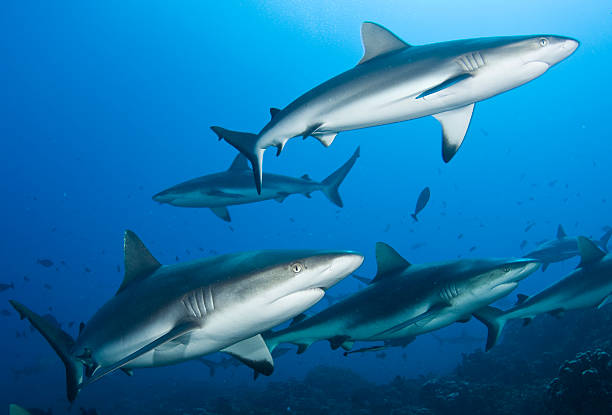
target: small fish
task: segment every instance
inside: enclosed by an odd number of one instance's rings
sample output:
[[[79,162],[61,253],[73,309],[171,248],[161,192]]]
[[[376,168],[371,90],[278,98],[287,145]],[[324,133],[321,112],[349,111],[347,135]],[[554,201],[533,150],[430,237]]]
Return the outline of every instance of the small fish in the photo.
[[[30,279],[27,275],[23,277],[23,278],[25,282],[29,282],[30,280]]]
[[[476,246],[472,246],[469,250],[469,252],[472,252],[476,250],[477,248]]]
[[[415,250],[420,248],[426,246],[426,243],[422,242],[418,242],[411,245],[411,249]]]
[[[464,235],[462,234],[464,233],[459,233],[457,237],[457,239],[462,239]]]
[[[180,260],[178,256],[175,257],[176,261],[177,262],[181,261]]]
[[[290,217],[289,220],[291,223],[295,223],[295,219],[292,217]]]
[[[234,232],[234,228],[231,226],[228,227],[231,232]]]
[[[121,268],[120,265],[118,265],[117,264],[116,269],[119,274],[121,272]]]
[[[428,202],[430,198],[430,191],[429,187],[425,187],[421,192],[418,197],[416,204],[414,213],[410,215],[412,216],[412,218],[416,221],[418,221],[417,214],[421,212],[424,209]]]
[[[536,223],[532,222],[530,223],[525,227],[524,232],[528,232],[531,228],[532,229],[535,224]]]
[[[386,233],[387,231],[388,233],[391,228],[391,225],[389,224],[387,224],[384,230],[382,231]]]
[[[14,283],[12,282],[9,284],[0,283],[0,292],[10,289],[14,289]]]
[[[12,315],[10,311],[6,309],[2,309],[1,311],[0,309],[0,314],[3,316],[8,317],[6,316],[10,316]]]
[[[46,268],[49,268],[53,266],[54,265],[53,261],[52,261],[48,259],[38,259],[36,263]]]
[[[61,265],[65,266],[68,264],[63,260],[61,260],[60,263]]]
[[[523,240],[520,245],[520,248],[523,249],[525,248],[528,243],[528,241],[527,240]]]
[[[51,288],[53,287],[49,284],[46,283],[42,286],[45,288],[49,290],[53,289]]]
[[[85,267],[84,270],[86,273],[90,273],[91,271],[91,269],[87,267]]]

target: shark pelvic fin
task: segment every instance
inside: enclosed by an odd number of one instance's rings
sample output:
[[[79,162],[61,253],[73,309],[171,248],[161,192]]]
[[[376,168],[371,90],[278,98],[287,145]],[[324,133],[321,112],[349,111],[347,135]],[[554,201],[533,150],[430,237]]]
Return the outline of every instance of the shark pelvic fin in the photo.
[[[474,103],[448,111],[432,115],[441,123],[442,127],[443,144],[442,153],[444,162],[449,162],[457,152],[463,141],[469,127],[473,111]]]
[[[562,225],[560,223],[558,226],[557,233],[556,235],[557,239],[561,239],[566,237],[567,235]]]
[[[375,283],[385,278],[386,276],[402,270],[412,265],[400,255],[397,251],[387,244],[383,242],[376,242],[376,251],[377,273],[370,283]]]
[[[241,341],[221,350],[221,351],[231,355],[258,373],[268,376],[272,374],[274,369],[273,359],[264,340],[260,334]]]
[[[249,168],[248,164],[248,160],[243,154],[239,153],[234,159],[227,171],[237,171],[248,170]]]
[[[411,46],[409,45],[387,29],[373,22],[363,22],[361,29],[361,34],[364,51],[364,55],[358,64],[361,64],[379,56],[395,51],[402,50]]]
[[[450,305],[445,303],[439,303],[431,306],[428,310],[423,313],[405,321],[392,327],[377,334],[377,335],[383,335],[392,334],[402,330],[407,327],[413,324],[417,324],[429,319],[429,318],[434,316],[434,314],[442,310],[447,307],[450,307]]]
[[[581,261],[578,266],[579,267],[595,263],[601,260],[606,254],[606,253],[597,246],[594,242],[587,238],[582,236],[578,236],[577,239],[579,252],[581,257]]]
[[[261,194],[261,189],[263,177],[262,169],[264,148],[257,147],[258,135],[250,133],[238,132],[229,130],[216,126],[212,126],[211,130],[218,136],[219,140],[223,139],[242,153],[252,164],[255,182],[258,194]]]
[[[226,206],[221,206],[217,207],[213,207],[209,209],[218,217],[227,222],[231,222],[231,218],[228,210]]]
[[[116,294],[120,293],[128,286],[133,283],[142,280],[157,270],[162,265],[153,256],[134,232],[126,229],[124,237],[124,265],[125,271],[124,278]]]
[[[102,377],[116,370],[121,368],[137,358],[168,342],[186,334],[199,327],[199,323],[196,321],[190,321],[177,325],[177,326],[164,335],[146,345],[110,366],[102,367],[95,371],[92,376],[84,381],[81,387],[88,385],[98,380]]]

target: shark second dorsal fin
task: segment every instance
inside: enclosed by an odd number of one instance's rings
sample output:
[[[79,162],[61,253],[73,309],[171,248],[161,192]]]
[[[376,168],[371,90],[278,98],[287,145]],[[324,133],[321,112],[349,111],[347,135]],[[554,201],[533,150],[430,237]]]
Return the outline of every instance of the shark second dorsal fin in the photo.
[[[227,171],[244,170],[249,170],[249,168],[246,157],[240,153],[235,157],[235,158],[230,166]]]
[[[599,261],[607,254],[599,248],[594,242],[587,238],[582,236],[578,236],[577,239],[579,252],[581,257],[581,261],[577,267],[580,267],[594,263]]]
[[[133,231],[126,230],[124,238],[124,262],[125,272],[123,281],[117,292],[120,292],[132,283],[143,279],[151,274],[158,269],[161,265],[152,255],[143,243]]]
[[[561,239],[566,237],[567,235],[562,225],[560,224],[559,224],[557,232],[557,239]]]
[[[412,265],[406,260],[390,246],[383,242],[376,242],[376,249],[377,273],[371,283],[377,282],[384,278],[388,275],[406,268]]]
[[[381,55],[410,47],[410,45],[406,43],[384,27],[372,22],[363,22],[361,29],[362,40],[364,51],[364,55],[358,64],[361,64]]]

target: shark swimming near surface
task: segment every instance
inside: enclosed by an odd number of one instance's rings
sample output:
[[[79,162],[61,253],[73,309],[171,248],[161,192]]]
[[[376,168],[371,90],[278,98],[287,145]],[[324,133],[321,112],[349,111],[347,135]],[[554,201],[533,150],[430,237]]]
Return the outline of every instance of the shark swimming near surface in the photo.
[[[612,294],[612,255],[605,253],[595,242],[579,235],[577,242],[581,257],[581,261],[577,269],[559,281],[535,295],[529,297],[519,293],[517,306],[505,311],[490,306],[476,312],[474,316],[485,324],[488,329],[487,350],[491,349],[498,341],[500,335],[507,321],[514,319],[523,319],[525,324],[529,323],[535,316],[546,313],[558,316],[568,310],[587,308],[599,308],[605,305]]]
[[[337,283],[361,265],[364,256],[351,251],[284,250],[256,251],[223,255],[170,265],[161,265],[132,231],[126,231],[124,240],[125,274],[117,293],[94,314],[87,324],[82,324],[78,338],[74,339],[60,328],[16,301],[10,301],[13,307],[39,331],[59,356],[66,367],[67,397],[72,402],[83,387],[118,369],[131,375],[133,369],[170,365],[199,357],[217,351],[222,351],[236,358],[259,373],[270,375],[273,370],[273,360],[260,334],[309,308],[323,298],[325,290]]]
[[[493,37],[459,40],[416,46],[410,45],[382,26],[371,22],[364,22],[361,29],[364,55],[356,66],[308,91],[283,109],[271,108],[271,121],[257,134],[233,131],[216,126],[211,127],[218,137],[235,147],[251,161],[257,190],[261,193],[263,154],[268,147],[276,147],[278,156],[288,140],[294,137],[313,137],[328,147],[340,132],[404,121],[432,115],[441,123],[443,140],[442,153],[445,162],[450,161],[461,145],[469,127],[475,103],[489,98],[524,84],[540,76],[551,67],[571,55],[579,45],[578,41],[567,37],[544,35]]]
[[[542,262],[542,271],[545,271],[551,263],[560,262],[574,257],[580,255],[578,247],[577,237],[568,237],[561,223],[559,224],[556,237],[555,239],[542,243],[535,249],[523,257],[537,259]],[[612,235],[612,229],[607,229],[600,239],[594,242],[604,251],[608,251],[607,245]]]
[[[360,155],[360,151],[358,147],[351,158],[324,180],[320,182],[314,181],[307,175],[297,178],[274,174],[265,174],[266,186],[259,195],[253,187],[251,175],[246,158],[240,154],[236,157],[228,170],[224,172],[199,177],[174,186],[153,196],[154,201],[182,207],[209,207],[213,213],[225,221],[231,221],[227,206],[251,203],[272,199],[282,203],[290,194],[302,194],[309,198],[312,192],[321,191],[332,203],[341,208],[343,204],[338,189]]]
[[[319,340],[328,340],[333,350],[341,347],[347,351],[352,349],[355,341],[383,341],[384,345],[355,350],[346,353],[376,350],[391,346],[404,346],[414,340],[418,335],[433,331],[456,322],[467,322],[472,313],[510,293],[520,281],[536,270],[539,264],[531,259],[464,259],[445,262],[412,265],[386,244],[380,242],[376,244],[377,273],[367,287],[314,315],[306,318],[302,315],[296,317],[290,326],[284,329],[264,334],[264,340],[272,351],[279,343],[292,343],[298,345],[298,353],[304,352],[309,345]]]

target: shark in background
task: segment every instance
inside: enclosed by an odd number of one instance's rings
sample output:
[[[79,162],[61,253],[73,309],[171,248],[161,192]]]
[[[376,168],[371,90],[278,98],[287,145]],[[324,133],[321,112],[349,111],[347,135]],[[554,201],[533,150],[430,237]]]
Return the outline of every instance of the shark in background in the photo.
[[[531,258],[536,259],[542,262],[542,271],[545,271],[551,263],[560,262],[580,255],[577,237],[569,237],[560,223],[557,230],[556,239],[545,242],[532,251],[523,256],[526,258]],[[612,235],[612,229],[606,229],[600,240],[594,241],[600,249],[606,252],[608,251],[607,245]]]
[[[416,336],[436,330],[458,321],[467,323],[472,313],[505,296],[515,289],[518,283],[536,270],[540,264],[531,259],[464,259],[445,262],[412,265],[386,244],[379,242],[376,246],[377,273],[367,287],[314,315],[306,318],[302,315],[296,317],[290,326],[280,331],[264,333],[265,342],[272,351],[279,343],[292,343],[298,345],[298,353],[304,352],[310,344],[320,340],[328,340],[333,350],[341,347],[347,351],[352,349],[355,341],[382,341],[385,345],[355,350],[347,353],[381,349],[388,346],[404,346],[414,340]]]
[[[327,147],[340,132],[410,120],[432,115],[441,123],[443,140],[442,153],[445,162],[449,162],[461,145],[469,127],[475,103],[489,98],[524,84],[540,76],[551,67],[571,55],[579,45],[578,41],[563,36],[541,35],[477,38],[416,46],[410,45],[382,26],[366,21],[361,28],[364,55],[356,66],[308,91],[283,109],[271,108],[272,120],[257,134],[232,131],[216,126],[210,127],[218,136],[236,148],[251,161],[258,194],[262,191],[264,150],[276,146],[278,156],[288,140],[294,137],[314,137]]]
[[[272,199],[281,203],[291,194],[302,194],[309,198],[312,192],[320,191],[334,204],[341,208],[343,204],[338,189],[360,155],[360,151],[358,147],[351,158],[334,172],[321,182],[314,181],[307,175],[297,178],[274,174],[265,174],[266,186],[260,194],[253,188],[251,174],[245,157],[240,154],[236,157],[228,170],[224,172],[199,177],[174,186],[153,196],[155,201],[181,207],[210,208],[213,213],[227,222],[231,221],[227,206],[251,203]]]
[[[529,323],[535,316],[546,313],[558,316],[568,310],[587,308],[600,308],[605,305],[612,294],[612,255],[605,253],[595,242],[579,235],[577,242],[581,257],[581,261],[577,269],[559,281],[535,295],[531,296],[519,295],[517,305],[505,312],[490,306],[476,312],[474,316],[485,324],[488,329],[488,336],[486,349],[490,350],[498,341],[500,335],[507,321],[514,319],[523,319],[525,324]]]
[[[355,270],[363,261],[363,256],[351,251],[279,250],[273,251],[256,251],[223,255],[170,265],[161,265],[132,231],[126,231],[124,240],[125,262],[125,275],[116,295],[104,304],[81,329],[78,338],[74,339],[60,328],[16,301],[11,301],[12,306],[38,330],[60,357],[66,368],[67,396],[71,403],[83,387],[118,369],[130,375],[135,368],[154,367],[175,364],[219,351],[229,354],[261,374],[268,375],[273,372],[273,360],[260,334],[304,311],[323,298],[325,291]]]

